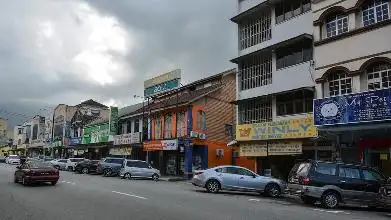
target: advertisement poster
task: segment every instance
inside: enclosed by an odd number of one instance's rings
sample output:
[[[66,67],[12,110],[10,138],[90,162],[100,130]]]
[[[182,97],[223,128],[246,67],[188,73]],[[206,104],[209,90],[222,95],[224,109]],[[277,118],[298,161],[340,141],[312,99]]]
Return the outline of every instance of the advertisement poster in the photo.
[[[82,143],[85,144],[99,143],[104,142],[108,142],[109,134],[109,124],[107,123],[103,124],[101,124],[89,126],[86,126],[83,130],[83,136]]]

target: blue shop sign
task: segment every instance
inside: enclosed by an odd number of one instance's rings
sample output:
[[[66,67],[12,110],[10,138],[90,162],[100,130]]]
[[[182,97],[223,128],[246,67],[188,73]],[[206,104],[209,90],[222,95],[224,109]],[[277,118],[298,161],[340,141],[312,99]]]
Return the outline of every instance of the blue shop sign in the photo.
[[[81,137],[77,137],[75,138],[70,138],[69,141],[69,146],[71,146],[78,145],[82,143],[82,138]]]
[[[150,97],[157,94],[171,90],[179,87],[179,79],[176,79],[169,81],[156,85],[153,86],[145,89],[144,92],[144,97]]]
[[[391,89],[381,89],[383,90],[378,90],[346,95],[325,98],[323,99],[318,99],[314,100],[314,121],[315,125],[327,125],[344,124],[365,122],[382,121],[391,119]]]

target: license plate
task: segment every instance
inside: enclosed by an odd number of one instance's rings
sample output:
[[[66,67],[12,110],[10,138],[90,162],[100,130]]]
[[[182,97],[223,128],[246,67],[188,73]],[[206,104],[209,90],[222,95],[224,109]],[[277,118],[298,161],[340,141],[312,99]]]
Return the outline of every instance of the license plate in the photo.
[[[49,175],[51,173],[43,172],[45,173],[41,173],[41,175]]]

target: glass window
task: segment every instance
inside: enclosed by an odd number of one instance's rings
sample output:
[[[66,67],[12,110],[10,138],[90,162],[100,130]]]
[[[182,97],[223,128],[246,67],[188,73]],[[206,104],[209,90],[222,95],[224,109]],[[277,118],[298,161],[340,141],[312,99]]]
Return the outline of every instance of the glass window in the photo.
[[[206,130],[206,113],[203,111],[198,111],[197,114],[197,123],[196,125],[197,129],[204,131]]]
[[[272,102],[270,98],[264,98],[260,99],[256,99],[239,103],[239,123],[242,124],[248,124],[265,122],[272,121]]]
[[[239,169],[235,167],[224,167],[223,169],[222,167],[222,171],[223,173],[232,174],[239,174]]]
[[[348,167],[340,167],[339,170],[339,176],[342,177],[354,179],[361,179],[360,174],[360,170],[358,168]]]
[[[214,170],[217,171],[215,172],[222,173],[222,168],[219,168]]]
[[[326,21],[326,33],[327,37],[332,37],[338,35],[339,35],[348,31],[348,16],[346,15],[331,15]]]
[[[381,174],[377,172],[370,170],[363,170],[363,175],[365,180],[372,181],[384,181],[385,179],[385,177]]]
[[[185,119],[185,112],[181,112],[177,113],[177,136],[180,137],[186,136],[186,132]]]
[[[162,120],[160,116],[159,116],[155,118],[155,139],[161,139],[162,137]]]
[[[277,24],[289,19],[295,16],[297,16],[310,10],[311,8],[310,0],[283,0],[276,4],[275,10],[276,22]]]
[[[315,168],[315,171],[318,173],[326,175],[336,175],[336,169],[337,165],[336,164],[328,163],[318,163]]]
[[[276,49],[276,54],[277,58],[276,62],[276,66],[277,70],[284,68],[304,62],[306,62],[312,60],[313,55],[312,50],[312,40],[308,39],[309,40],[304,40],[300,42]]]
[[[368,90],[373,90],[386,88],[390,88],[391,86],[391,65],[386,63],[379,63],[370,66],[366,69]]]
[[[134,132],[140,132],[140,118],[139,120],[138,118],[134,120]]]
[[[67,160],[60,160],[57,162],[63,163],[67,163]]]
[[[341,71],[337,72],[335,72],[329,75],[328,77],[328,81],[329,95],[331,96],[335,96],[339,95],[348,94],[352,92],[352,78],[348,76],[345,72]]]
[[[36,140],[38,137],[38,124],[34,124],[33,127],[32,132],[33,132],[32,136],[32,140]]]
[[[149,168],[149,167],[148,163],[140,161],[138,162],[137,163],[137,167],[142,168]]]
[[[254,176],[254,172],[253,174],[251,171],[245,169],[239,168],[238,169],[238,174],[241,175],[250,176]]]
[[[244,49],[263,42],[271,39],[271,16],[270,11],[269,11],[262,13],[258,14],[258,17],[254,19],[250,19],[243,22],[243,23],[239,24],[239,37],[240,49],[242,50]]]
[[[389,18],[389,4],[388,0],[367,0],[365,5],[364,3],[362,9],[362,13],[363,25],[366,26],[371,25],[384,20],[388,20]]]
[[[240,90],[246,90],[272,84],[272,53],[266,53],[259,55],[254,55],[250,57],[239,62]]]
[[[314,96],[314,92],[313,91],[305,90],[302,90],[294,92],[279,95],[278,94],[276,98],[277,112],[277,116],[296,114],[311,112],[313,111],[313,106],[312,104]]]
[[[166,114],[164,120],[164,138],[166,138],[167,139],[172,138],[172,115],[170,114]]]
[[[126,166],[129,167],[136,167],[136,165],[135,161],[127,161]]]

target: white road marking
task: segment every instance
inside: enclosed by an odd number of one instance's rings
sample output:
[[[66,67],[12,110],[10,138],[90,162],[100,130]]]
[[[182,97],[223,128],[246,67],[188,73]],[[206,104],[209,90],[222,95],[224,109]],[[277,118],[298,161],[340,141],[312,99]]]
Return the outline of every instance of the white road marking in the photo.
[[[62,183],[66,183],[66,181],[61,181]]]
[[[124,195],[137,198],[147,200],[147,198],[135,195],[131,194],[124,193],[115,191],[111,191],[114,193],[121,194],[119,195]]]
[[[344,211],[336,210],[331,210],[317,209],[313,209],[314,211],[318,211],[327,213],[338,214],[344,214],[349,215],[352,214]]]
[[[73,185],[75,185],[74,181],[72,184]]]
[[[247,201],[260,202],[260,199],[250,199]]]

